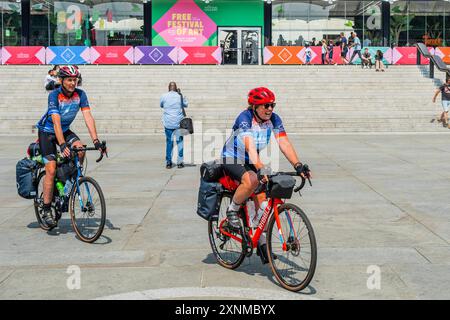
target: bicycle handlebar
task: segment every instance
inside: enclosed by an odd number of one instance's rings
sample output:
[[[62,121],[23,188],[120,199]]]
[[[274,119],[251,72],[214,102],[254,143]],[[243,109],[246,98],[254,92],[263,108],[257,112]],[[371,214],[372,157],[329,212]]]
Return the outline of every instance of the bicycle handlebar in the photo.
[[[281,175],[285,175],[289,176],[298,177],[302,179],[301,183],[298,187],[294,189],[294,192],[298,192],[303,189],[303,188],[305,185],[307,179],[311,187],[312,185],[311,181],[309,177],[305,179],[304,177],[298,175],[297,172],[278,172],[276,173],[271,175],[267,175],[267,176],[269,180],[270,181],[272,177],[278,176]],[[266,184],[260,184],[255,191],[255,195],[256,194],[263,192],[263,191],[266,186]]]
[[[83,145],[83,147],[81,148],[75,148],[71,147],[69,148],[71,152],[76,153],[76,152],[93,151],[97,151],[99,150],[94,147],[87,147],[87,145]],[[101,148],[102,150],[100,156],[96,161],[98,164],[102,160],[105,153],[108,158],[108,154],[106,150],[106,141],[102,141]]]
[[[308,180],[310,186],[312,186],[312,184],[310,179],[308,176],[306,179],[302,176],[299,176],[297,172],[279,172],[276,174],[272,176],[279,175],[285,175],[297,177],[300,177],[302,181],[301,180],[301,184],[298,187],[294,189],[294,192],[298,192],[303,189],[306,183],[306,180]]]

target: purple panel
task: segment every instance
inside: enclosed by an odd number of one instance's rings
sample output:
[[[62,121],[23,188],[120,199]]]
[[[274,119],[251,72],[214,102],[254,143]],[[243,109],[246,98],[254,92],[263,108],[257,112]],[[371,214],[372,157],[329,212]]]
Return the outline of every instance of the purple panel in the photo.
[[[135,60],[134,64],[177,64],[176,58],[177,56],[177,47],[167,47],[158,46],[160,47],[152,46],[136,46],[135,49],[135,55],[134,53]]]

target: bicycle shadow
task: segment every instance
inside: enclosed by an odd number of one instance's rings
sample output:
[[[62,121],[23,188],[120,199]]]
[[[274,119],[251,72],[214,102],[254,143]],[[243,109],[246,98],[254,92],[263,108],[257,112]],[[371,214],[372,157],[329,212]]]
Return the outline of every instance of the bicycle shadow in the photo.
[[[284,289],[278,282],[274,276],[271,269],[269,264],[263,265],[260,259],[256,254],[256,252],[249,258],[245,258],[241,265],[237,268],[231,271],[242,272],[247,274],[253,276],[257,275],[266,277],[267,279],[280,288]],[[317,290],[310,284],[307,288],[300,292],[296,293],[302,295],[307,295],[307,296],[316,294]],[[213,253],[209,253],[208,256],[203,259],[202,262],[208,264],[217,264],[217,261]]]
[[[76,239],[82,241],[76,234],[73,228],[71,223],[71,219],[62,219],[58,221],[58,226],[55,228],[46,232],[50,236],[54,236],[54,237],[62,235],[70,234],[74,234]],[[112,243],[112,239],[109,237],[102,234],[93,244],[98,245],[106,245]],[[105,224],[105,228],[112,230],[121,230],[121,228],[115,227],[112,222],[108,219],[106,219]],[[27,228],[34,229],[40,229],[39,223],[35,221],[27,225]]]

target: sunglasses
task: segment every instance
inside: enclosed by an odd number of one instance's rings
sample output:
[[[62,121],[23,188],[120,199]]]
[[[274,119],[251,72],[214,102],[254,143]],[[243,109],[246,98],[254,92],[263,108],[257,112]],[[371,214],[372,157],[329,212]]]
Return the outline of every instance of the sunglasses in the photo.
[[[271,106],[273,110],[274,109],[276,105],[276,103],[267,103],[269,104],[264,104],[263,106],[265,110],[266,108],[266,110],[270,108]]]

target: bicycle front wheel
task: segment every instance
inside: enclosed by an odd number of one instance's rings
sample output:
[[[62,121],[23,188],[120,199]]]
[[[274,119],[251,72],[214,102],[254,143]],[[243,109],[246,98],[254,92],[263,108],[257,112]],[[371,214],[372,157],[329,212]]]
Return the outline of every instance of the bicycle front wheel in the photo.
[[[98,183],[92,177],[83,177],[78,180],[79,190],[75,184],[71,193],[69,210],[73,228],[79,238],[83,241],[89,243],[95,242],[102,234],[106,218],[106,206],[103,193]]]
[[[272,271],[277,280],[285,289],[296,292],[302,290],[308,286],[314,276],[317,260],[317,245],[313,229],[311,224],[305,213],[298,207],[292,204],[283,204],[279,208],[280,231],[278,228],[274,214],[272,214],[269,222],[267,238],[267,251]]]

